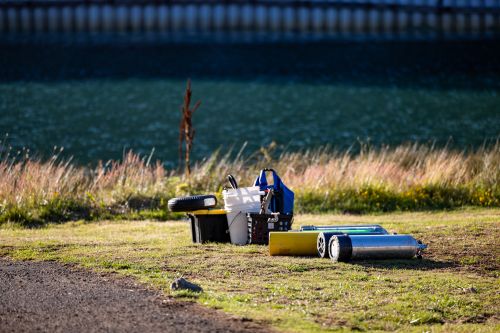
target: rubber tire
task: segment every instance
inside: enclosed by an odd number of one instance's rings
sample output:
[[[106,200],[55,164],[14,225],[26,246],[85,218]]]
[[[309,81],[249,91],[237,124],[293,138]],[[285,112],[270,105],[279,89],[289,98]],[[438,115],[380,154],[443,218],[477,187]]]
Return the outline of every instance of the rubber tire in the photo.
[[[215,207],[217,203],[217,198],[213,195],[197,195],[195,196],[190,196],[177,198],[173,198],[168,201],[168,209],[173,212],[187,212],[206,209]],[[212,200],[205,200],[207,199],[214,199]]]
[[[343,233],[337,232],[321,232],[318,234],[317,243],[317,248],[318,256],[321,258],[326,258],[330,257],[330,253],[329,255],[330,249],[330,239],[335,235],[343,235]]]

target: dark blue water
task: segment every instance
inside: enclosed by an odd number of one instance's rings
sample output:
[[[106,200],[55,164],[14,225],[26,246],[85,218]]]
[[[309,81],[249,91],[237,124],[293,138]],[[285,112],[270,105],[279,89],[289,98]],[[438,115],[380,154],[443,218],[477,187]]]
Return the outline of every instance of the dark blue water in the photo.
[[[449,41],[445,42],[401,41],[378,41],[350,42],[346,41],[237,43],[209,42],[197,43],[147,42],[123,39],[89,40],[82,42],[38,39],[34,41],[0,41],[0,133],[9,133],[9,141],[15,148],[26,147],[45,156],[50,154],[54,146],[65,146],[64,154],[84,163],[121,157],[125,148],[148,154],[155,147],[155,156],[166,161],[176,161],[179,111],[186,79],[192,78],[194,98],[203,102],[193,119],[196,131],[194,154],[196,158],[203,158],[219,147],[240,146],[247,141],[249,153],[275,140],[283,149],[294,150],[330,145],[344,149],[360,141],[368,141],[375,145],[386,144],[395,145],[410,141],[448,143],[457,148],[475,147],[500,136],[500,43],[493,41]]]

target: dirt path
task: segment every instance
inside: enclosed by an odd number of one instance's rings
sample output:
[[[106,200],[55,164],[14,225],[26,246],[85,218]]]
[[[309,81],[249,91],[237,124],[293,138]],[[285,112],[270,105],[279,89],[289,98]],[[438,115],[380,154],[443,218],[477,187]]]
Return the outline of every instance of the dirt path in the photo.
[[[194,303],[181,302],[170,299],[158,292],[147,289],[131,280],[110,275],[101,275],[53,262],[17,262],[0,258],[0,332],[158,332],[270,332],[268,328],[248,320],[233,318],[219,311],[204,308]]]

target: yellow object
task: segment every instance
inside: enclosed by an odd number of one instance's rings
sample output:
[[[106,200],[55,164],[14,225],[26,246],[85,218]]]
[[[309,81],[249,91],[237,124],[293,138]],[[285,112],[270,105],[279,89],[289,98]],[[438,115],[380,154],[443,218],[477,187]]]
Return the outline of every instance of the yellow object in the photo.
[[[317,249],[317,238],[320,231],[316,232],[309,232],[305,233],[301,232],[269,232],[269,252],[271,256],[318,256]]]
[[[207,209],[205,210],[200,210],[189,212],[190,214],[197,215],[213,215],[226,214],[226,211],[223,209]]]

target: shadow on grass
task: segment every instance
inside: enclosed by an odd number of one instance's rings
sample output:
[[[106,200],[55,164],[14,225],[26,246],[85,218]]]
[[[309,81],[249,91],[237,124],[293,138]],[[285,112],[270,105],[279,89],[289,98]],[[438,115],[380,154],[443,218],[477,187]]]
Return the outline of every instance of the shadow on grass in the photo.
[[[393,260],[387,259],[389,260],[355,261],[351,261],[350,264],[362,266],[368,268],[374,268],[391,270],[396,269],[401,269],[422,270],[422,271],[438,269],[454,268],[457,267],[457,263],[449,261],[436,261],[429,259],[414,259],[400,260],[402,259]]]

